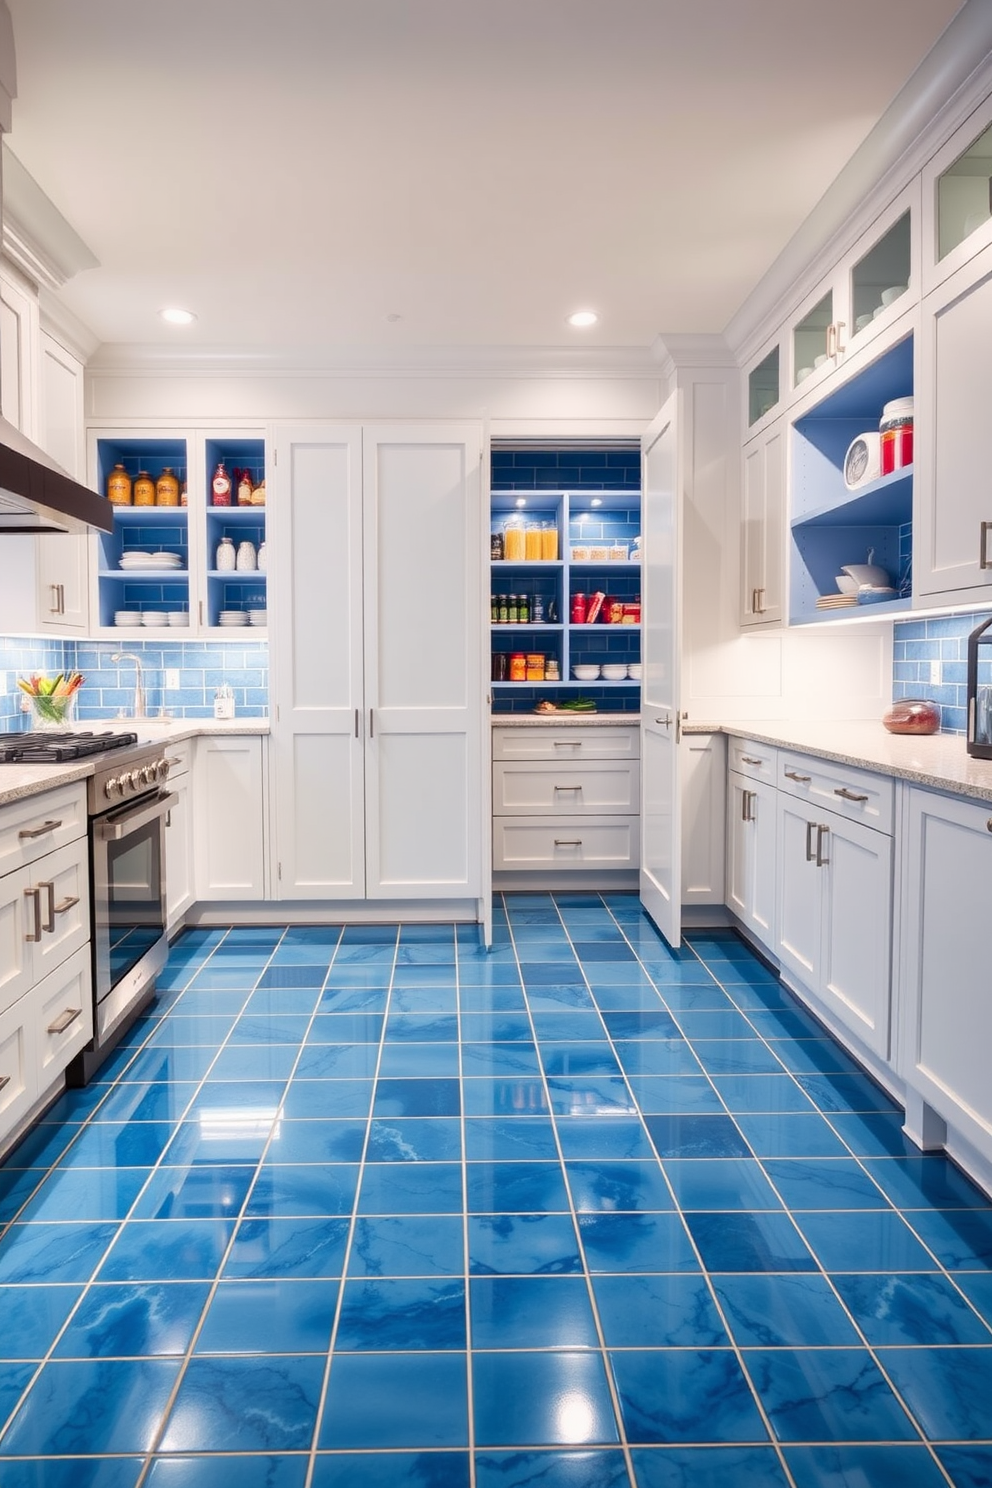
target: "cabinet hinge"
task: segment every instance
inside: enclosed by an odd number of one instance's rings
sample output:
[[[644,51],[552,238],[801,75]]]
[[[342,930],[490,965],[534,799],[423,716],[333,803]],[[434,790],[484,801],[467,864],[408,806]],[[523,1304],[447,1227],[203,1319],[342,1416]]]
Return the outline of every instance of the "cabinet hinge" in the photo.
[[[276,447],[273,452],[273,465],[278,465],[278,447]]]

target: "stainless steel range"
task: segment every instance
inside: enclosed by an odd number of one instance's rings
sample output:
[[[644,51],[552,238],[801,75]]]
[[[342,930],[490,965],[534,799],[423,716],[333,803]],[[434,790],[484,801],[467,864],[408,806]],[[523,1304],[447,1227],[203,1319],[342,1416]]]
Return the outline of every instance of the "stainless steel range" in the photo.
[[[92,917],[91,929],[94,997],[94,1039],[69,1067],[68,1083],[79,1086],[87,1081],[155,993],[155,979],[167,956],[164,834],[168,812],[178,799],[165,786],[170,766],[161,744],[139,744],[135,733],[40,733],[7,735],[0,744],[0,762],[53,763],[93,757],[96,771],[88,782],[88,805]]]

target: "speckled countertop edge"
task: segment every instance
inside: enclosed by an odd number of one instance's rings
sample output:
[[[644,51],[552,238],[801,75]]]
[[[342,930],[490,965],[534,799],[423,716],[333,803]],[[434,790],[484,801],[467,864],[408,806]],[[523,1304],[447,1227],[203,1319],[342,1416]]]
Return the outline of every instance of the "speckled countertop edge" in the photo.
[[[269,719],[224,720],[82,720],[78,728],[129,728],[139,735],[139,742],[163,742],[176,743],[199,736],[266,735],[269,731]],[[89,778],[97,768],[92,759],[56,764],[0,764],[0,806]]]
[[[614,727],[620,725],[639,727],[640,719],[638,714],[624,713],[565,713],[533,713],[529,714],[491,714],[492,727],[553,726]]]

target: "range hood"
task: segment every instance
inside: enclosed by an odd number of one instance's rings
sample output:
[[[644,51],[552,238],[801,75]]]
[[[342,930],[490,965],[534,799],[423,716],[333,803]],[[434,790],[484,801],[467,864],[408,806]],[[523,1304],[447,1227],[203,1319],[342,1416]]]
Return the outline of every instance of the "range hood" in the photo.
[[[8,421],[0,416],[0,534],[53,532],[83,534],[94,530],[113,532],[113,509],[110,503],[74,479]]]

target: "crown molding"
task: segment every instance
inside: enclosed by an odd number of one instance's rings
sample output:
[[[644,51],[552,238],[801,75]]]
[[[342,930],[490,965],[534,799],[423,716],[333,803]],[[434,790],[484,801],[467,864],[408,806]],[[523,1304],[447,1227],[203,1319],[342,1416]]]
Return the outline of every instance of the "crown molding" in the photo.
[[[676,372],[686,370],[737,370],[738,364],[735,356],[722,335],[696,333],[659,333],[652,345],[652,354],[659,363],[659,375],[669,381]]]
[[[955,17],[726,327],[725,338],[741,365],[750,359],[775,326],[782,323],[869,227],[880,211],[912,181],[931,157],[992,90],[992,7],[987,0],[968,0]]]
[[[98,266],[99,261],[34,180],[5,141],[2,148],[2,182],[3,188],[2,245],[4,253],[38,286],[57,291],[79,272]]]

